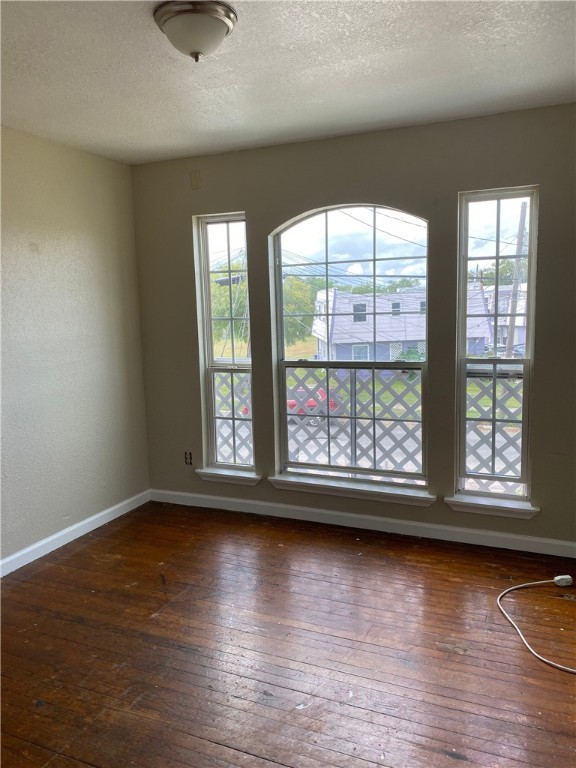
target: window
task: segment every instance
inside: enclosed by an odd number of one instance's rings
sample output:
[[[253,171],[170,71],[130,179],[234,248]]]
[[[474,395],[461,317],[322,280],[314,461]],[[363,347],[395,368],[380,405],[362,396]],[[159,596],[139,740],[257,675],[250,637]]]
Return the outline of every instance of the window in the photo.
[[[279,368],[279,394],[283,472],[399,485],[425,486],[425,463],[423,433],[423,385],[425,377],[426,321],[421,302],[426,300],[427,274],[427,224],[423,220],[397,210],[367,206],[348,206],[315,212],[280,230],[274,237],[278,324]],[[390,295],[403,295],[401,300],[390,301]]]
[[[426,313],[427,309],[427,305],[425,300],[420,302],[420,312],[422,313]]]
[[[204,408],[207,443],[205,465],[223,468],[252,468],[253,461],[251,379],[246,238],[244,217],[240,213],[223,216],[200,217],[195,220],[197,253],[199,303],[204,344]]]
[[[528,423],[533,317],[533,281],[536,246],[537,189],[530,188],[464,193],[460,196],[460,271],[459,364],[459,491],[473,494],[527,499],[529,494],[528,459]]]
[[[359,304],[357,303],[353,305],[353,322],[366,322],[367,317],[366,316],[366,303]]]
[[[367,344],[363,344],[359,345],[352,345],[352,359],[355,361],[365,361],[369,360],[369,349]]]

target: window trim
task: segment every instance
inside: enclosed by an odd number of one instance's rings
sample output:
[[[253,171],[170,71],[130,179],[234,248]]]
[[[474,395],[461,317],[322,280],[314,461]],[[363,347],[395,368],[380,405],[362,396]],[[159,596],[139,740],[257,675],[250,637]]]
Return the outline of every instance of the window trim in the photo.
[[[458,196],[458,252],[456,378],[456,435],[454,457],[454,495],[445,498],[446,503],[455,510],[518,517],[532,517],[540,509],[531,505],[531,453],[530,449],[532,412],[532,394],[536,274],[539,185],[522,186],[460,192]],[[525,353],[524,358],[469,358],[467,344],[467,323],[468,259],[467,249],[468,235],[468,202],[475,202],[514,199],[519,197],[530,197],[528,253],[527,251],[527,274]],[[498,478],[504,482],[516,482],[525,486],[526,492],[523,496],[460,488],[460,480],[471,476],[465,471],[466,425],[466,373],[468,364],[483,364],[493,367],[493,363],[523,365],[521,480]]]
[[[252,373],[252,361],[243,362],[214,357],[213,350],[209,255],[208,254],[208,225],[218,223],[247,222],[244,212],[228,213],[193,216],[193,244],[194,248],[199,349],[199,368],[202,409],[202,462],[195,470],[202,479],[255,484],[261,479],[255,472],[254,462],[250,465],[217,462],[216,429],[215,406],[213,394],[212,373],[219,371],[234,373],[243,372]]]

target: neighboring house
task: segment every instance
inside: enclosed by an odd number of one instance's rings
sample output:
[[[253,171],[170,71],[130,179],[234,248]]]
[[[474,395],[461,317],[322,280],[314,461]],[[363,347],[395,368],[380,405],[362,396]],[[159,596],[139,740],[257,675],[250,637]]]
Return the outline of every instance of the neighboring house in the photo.
[[[334,288],[318,291],[312,333],[317,339],[317,359],[392,361],[406,359],[418,360],[424,358],[426,349],[427,306],[425,288],[405,288],[397,292],[376,295],[351,293]],[[490,321],[485,315],[490,313],[481,284],[470,286],[468,297],[469,310],[477,314],[468,319],[468,354],[483,354],[486,347],[490,345],[492,337]]]
[[[513,333],[511,345],[515,349],[524,347],[526,340],[526,314],[527,282],[514,285],[503,285],[498,287],[498,316],[496,342],[498,346],[507,346],[509,335]],[[495,286],[484,287],[484,294],[489,314],[494,314],[495,310],[496,295]]]

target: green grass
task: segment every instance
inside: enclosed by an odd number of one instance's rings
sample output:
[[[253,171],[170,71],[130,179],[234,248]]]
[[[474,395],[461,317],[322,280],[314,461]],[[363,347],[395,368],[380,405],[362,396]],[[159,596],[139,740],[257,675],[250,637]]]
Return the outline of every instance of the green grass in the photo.
[[[317,350],[317,342],[315,337],[311,336],[305,340],[289,346],[286,349],[286,359],[312,359]]]

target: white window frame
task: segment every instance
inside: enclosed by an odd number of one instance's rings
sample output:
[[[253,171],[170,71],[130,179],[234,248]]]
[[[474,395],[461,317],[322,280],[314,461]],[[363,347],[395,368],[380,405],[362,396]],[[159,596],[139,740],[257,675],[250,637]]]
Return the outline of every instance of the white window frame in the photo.
[[[352,344],[352,359],[355,361],[369,361],[369,344]],[[356,357],[356,355],[359,350],[364,350],[362,351],[366,353],[366,357]]]
[[[459,250],[457,374],[457,444],[455,468],[455,496],[445,499],[453,509],[528,518],[539,510],[530,504],[530,419],[533,360],[533,345],[535,277],[538,212],[538,186],[532,186],[463,192],[459,196]],[[468,253],[468,203],[475,202],[513,199],[525,196],[530,199],[527,263],[526,330],[525,357],[521,359],[497,357],[478,358],[468,356],[467,339]],[[492,372],[495,388],[498,366],[523,367],[522,418],[520,422],[522,431],[521,471],[518,479],[505,476],[471,473],[466,470],[467,373],[469,365],[483,365]],[[472,478],[517,483],[524,486],[525,492],[522,496],[481,490],[471,490],[462,487],[462,480]],[[497,231],[499,227],[499,215],[497,221]],[[494,415],[489,421],[495,421]],[[497,285],[497,269],[495,279]]]
[[[251,375],[252,369],[251,360],[237,361],[214,357],[213,350],[210,271],[208,244],[208,225],[220,223],[246,222],[244,212],[195,216],[193,222],[198,318],[200,349],[200,362],[202,405],[203,443],[203,463],[196,470],[199,475],[208,480],[254,484],[260,480],[260,476],[256,475],[254,464],[226,463],[217,460],[215,403],[213,389],[213,374],[220,372],[232,374],[245,372]],[[232,423],[237,420],[233,411],[233,393],[232,396],[232,412],[230,416]],[[250,421],[253,416],[253,408],[251,403],[250,408]],[[254,458],[254,445],[252,445],[252,455]]]
[[[416,362],[400,361],[368,361],[364,362],[327,360],[286,360],[284,355],[282,258],[281,249],[281,235],[288,228],[318,214],[359,206],[351,204],[324,207],[307,213],[286,223],[271,236],[275,276],[278,383],[278,401],[277,419],[279,439],[279,467],[276,475],[267,479],[277,488],[291,488],[297,490],[363,497],[376,496],[382,500],[424,506],[432,504],[438,498],[429,492],[427,484],[427,361]],[[407,372],[413,370],[420,374],[422,411],[421,421],[422,439],[422,465],[420,474],[389,470],[376,479],[379,470],[354,467],[347,468],[337,477],[337,469],[333,465],[307,464],[300,462],[296,465],[288,460],[288,425],[283,406],[286,392],[287,369],[291,367],[313,369],[382,369]],[[367,205],[377,210],[389,210],[395,213],[408,213],[378,205]],[[426,256],[429,250],[429,232],[427,228]],[[426,337],[428,337],[428,316],[426,322]],[[411,480],[422,485],[410,485]],[[401,314],[401,303],[400,307],[397,314]]]

